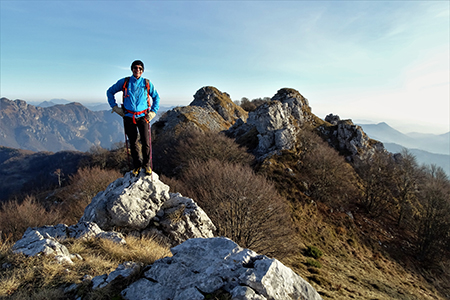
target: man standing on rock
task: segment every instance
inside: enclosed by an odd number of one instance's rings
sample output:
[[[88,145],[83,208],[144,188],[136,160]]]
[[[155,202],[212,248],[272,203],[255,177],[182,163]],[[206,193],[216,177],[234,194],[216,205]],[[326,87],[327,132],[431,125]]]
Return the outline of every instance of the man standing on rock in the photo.
[[[137,176],[142,168],[148,176],[151,174],[151,153],[150,128],[149,123],[155,116],[159,108],[160,97],[153,85],[149,80],[142,77],[144,70],[144,64],[141,60],[136,60],[131,64],[132,76],[123,78],[119,80],[107,90],[107,94],[108,102],[114,112],[120,115],[124,120],[124,126],[125,132],[130,142],[130,150],[133,163],[133,175]],[[121,107],[117,105],[114,95],[119,91],[123,91],[123,103]],[[138,133],[139,131],[142,148],[142,160],[141,162],[137,149]]]

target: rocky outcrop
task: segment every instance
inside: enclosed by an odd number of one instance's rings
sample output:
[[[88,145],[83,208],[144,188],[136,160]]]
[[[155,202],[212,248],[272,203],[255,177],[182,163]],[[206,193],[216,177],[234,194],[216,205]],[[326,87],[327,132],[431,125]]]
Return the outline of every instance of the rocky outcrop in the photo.
[[[123,178],[119,178],[108,186],[106,190],[97,194],[86,208],[80,222],[93,222],[97,224],[104,230],[110,230],[117,227],[122,231],[139,235],[151,235],[156,234],[170,245],[176,245],[190,238],[201,237],[213,237],[216,229],[214,225],[205,213],[192,199],[184,197],[178,193],[169,193],[169,186],[160,181],[156,172],[149,176],[133,177],[129,171]]]
[[[325,125],[321,125],[318,129],[327,140],[330,145],[346,157],[347,161],[352,162],[356,160],[363,160],[369,158],[377,151],[385,151],[384,146],[381,142],[371,139],[366,135],[361,127],[355,124],[350,120],[340,120],[339,116],[331,114],[326,117],[325,121],[329,122],[333,126]]]
[[[307,123],[314,125],[319,120],[316,116],[312,114],[307,99],[302,96],[299,92],[293,89],[283,88],[268,102],[259,106],[255,111],[250,112],[247,122],[238,120],[227,132],[228,135],[234,138],[241,144],[248,146],[257,157],[261,160],[282,150],[288,150],[294,148],[297,141],[297,136],[301,126]]]
[[[233,124],[238,118],[244,121],[247,119],[248,113],[243,109],[232,101],[230,97],[227,93],[223,93],[214,87],[208,86],[202,88],[198,90],[194,96],[194,100],[190,104],[190,106],[197,106],[202,108],[209,112],[216,112],[227,122]]]
[[[208,296],[220,290],[228,294],[231,299],[242,300],[249,299],[300,299],[317,300],[322,299],[312,286],[277,260],[260,255],[248,249],[243,249],[231,240],[223,238],[191,239],[171,249],[173,256],[164,258],[157,261],[145,272],[143,277],[132,284],[122,291],[122,295],[125,299],[134,300],[186,299],[195,300],[209,299]]]
[[[275,154],[279,154],[283,150],[295,150],[298,140],[298,135],[301,130],[311,130],[315,128],[330,145],[346,157],[348,161],[370,157],[377,150],[384,151],[383,143],[369,139],[360,126],[354,125],[351,120],[341,120],[337,115],[329,114],[324,121],[313,114],[307,100],[297,91],[293,89],[283,88],[269,101],[250,113],[246,123],[240,119],[226,132],[228,136],[235,138],[239,144],[247,146],[257,158],[260,161]]]
[[[148,299],[191,299],[207,299],[218,293],[224,294],[231,299],[241,300],[260,299],[306,299],[317,300],[322,299],[311,285],[277,260],[260,255],[248,249],[244,249],[225,237],[213,238],[215,228],[208,217],[194,201],[177,193],[169,193],[169,187],[160,181],[157,174],[135,177],[130,173],[110,184],[106,190],[98,194],[87,208],[77,225],[69,226],[62,224],[27,229],[22,239],[13,246],[13,252],[29,255],[54,255],[59,263],[72,264],[75,259],[83,259],[77,254],[71,254],[61,241],[70,238],[108,238],[120,244],[126,243],[121,233],[105,230],[115,227],[132,234],[142,234],[159,235],[163,241],[176,246],[171,249],[173,256],[160,259],[148,267],[138,262],[126,262],[120,265],[113,272],[94,277],[85,276],[82,284],[71,284],[63,289],[68,298],[80,293],[79,289],[91,289],[95,290],[113,285],[121,291],[122,298],[131,300]]]
[[[60,224],[53,226],[45,226],[37,228],[28,228],[21,239],[15,243],[12,249],[14,253],[22,253],[28,256],[35,256],[40,254],[49,255],[54,255],[56,260],[61,263],[73,264],[73,259],[80,259],[82,258],[75,254],[70,254],[68,250],[60,241],[69,238],[81,239],[92,238],[104,238],[109,239],[117,243],[122,244],[126,243],[123,236],[119,233],[115,232],[105,232],[99,228],[97,224],[86,222],[81,222],[75,225],[69,226],[64,224]]]
[[[232,101],[227,93],[223,93],[216,88],[208,86],[198,90],[194,96],[194,99],[189,106],[175,108],[166,112],[158,121],[154,123],[152,127],[156,138],[166,134],[175,134],[182,129],[197,129],[203,131],[208,131],[219,132],[227,129],[238,120],[246,120],[248,113]]]

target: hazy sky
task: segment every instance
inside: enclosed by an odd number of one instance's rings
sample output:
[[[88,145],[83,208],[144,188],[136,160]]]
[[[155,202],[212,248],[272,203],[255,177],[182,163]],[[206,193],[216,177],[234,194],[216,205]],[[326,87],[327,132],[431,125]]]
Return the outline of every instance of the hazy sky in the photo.
[[[133,60],[140,59],[145,63],[144,76],[153,82],[161,97],[161,105],[188,105],[199,88],[210,85],[230,94],[231,99],[271,97],[282,87],[294,88],[307,98],[314,113],[322,118],[331,113],[356,121],[385,122],[404,132],[414,131],[444,133],[450,130],[449,78],[450,34],[449,1],[184,1],[87,1],[0,0],[0,64],[0,97],[30,101],[41,101],[61,98],[82,103],[106,101],[106,89],[119,79],[131,74],[130,65]]]

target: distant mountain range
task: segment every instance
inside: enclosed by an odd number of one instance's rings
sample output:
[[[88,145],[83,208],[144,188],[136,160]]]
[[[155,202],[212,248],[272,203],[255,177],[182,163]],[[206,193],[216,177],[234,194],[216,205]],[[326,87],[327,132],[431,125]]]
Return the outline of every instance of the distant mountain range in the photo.
[[[87,151],[93,146],[100,146],[104,148],[109,148],[115,143],[124,140],[124,136],[122,120],[118,115],[109,113],[111,111],[92,111],[80,104],[75,102],[44,107],[39,107],[27,104],[24,100],[16,100],[12,101],[6,98],[0,98],[0,146],[30,150],[35,151],[50,151],[55,152],[65,150],[70,150]]]
[[[56,99],[39,103],[37,107],[22,100],[10,100],[6,98],[0,98],[0,146],[36,151],[50,151],[54,152],[68,150],[87,151],[93,146],[99,146],[108,149],[118,142],[124,141],[123,121],[117,114],[113,114],[107,102],[94,104],[90,109],[77,102],[69,102],[63,99]],[[172,107],[161,107],[152,123],[157,120],[159,116]]]
[[[420,164],[434,164],[443,168],[450,177],[450,132],[440,135],[416,133],[412,133],[404,134],[391,127],[384,122],[376,124],[359,124],[370,138],[383,142],[383,143],[387,151],[394,153],[400,153],[404,147],[409,150],[416,158]]]
[[[100,146],[104,148],[111,148],[113,144],[124,140],[123,126],[121,118],[115,114],[111,114],[108,103],[96,103],[86,107],[79,103],[73,102],[71,103],[63,99],[55,99],[39,103],[35,106],[28,104],[22,100],[16,100],[12,101],[6,98],[0,98],[0,146],[36,151],[50,151],[54,152],[68,150],[87,151],[93,146]],[[383,122],[376,124],[359,124],[370,138],[383,142],[387,150],[394,153],[401,152],[402,148],[406,148],[415,156],[420,164],[435,164],[441,167],[450,175],[450,132],[440,135],[416,133],[404,134]],[[154,121],[158,119],[161,114],[174,107],[161,107]]]
[[[53,99],[49,101],[37,102],[27,102],[28,104],[39,107],[49,107],[54,106],[60,104],[67,104],[71,103],[70,101],[63,99]],[[102,103],[96,103],[84,104],[84,106],[93,111],[95,111],[110,110],[110,106],[106,100]]]

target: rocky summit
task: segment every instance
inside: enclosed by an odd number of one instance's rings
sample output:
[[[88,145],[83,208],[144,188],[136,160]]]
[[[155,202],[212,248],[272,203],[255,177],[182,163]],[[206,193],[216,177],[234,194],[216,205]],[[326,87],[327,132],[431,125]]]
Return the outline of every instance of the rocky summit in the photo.
[[[126,243],[123,234],[142,235],[146,234],[159,236],[161,241],[170,244],[173,256],[163,258],[148,266],[133,262],[126,262],[120,265],[113,272],[92,278],[88,288],[95,290],[116,284],[118,280],[133,278],[132,282],[122,290],[122,298],[132,300],[158,300],[162,299],[175,300],[187,299],[192,300],[209,299],[211,295],[219,292],[234,300],[267,299],[300,299],[317,300],[322,299],[311,285],[279,261],[240,247],[232,241],[223,237],[214,237],[215,227],[209,218],[193,199],[184,197],[180,194],[169,193],[169,186],[160,181],[157,174],[134,176],[129,173],[110,184],[105,191],[98,193],[86,209],[84,215],[76,225],[68,226],[64,224],[27,229],[21,240],[17,241],[13,247],[14,253],[22,253],[28,256],[45,255],[53,255],[58,262],[64,264],[72,264],[75,259],[83,259],[79,254],[71,253],[60,241],[69,238],[100,238],[109,239],[120,244]],[[67,295],[75,295],[80,288],[86,289],[86,282],[79,285],[74,284],[64,289]],[[113,231],[112,228],[121,228],[121,233]]]
[[[97,194],[86,208],[79,222],[94,222],[103,230],[111,230],[116,227],[127,233],[131,233],[138,236],[143,235],[156,235],[169,244],[173,246],[185,241],[190,238],[203,237],[213,237],[216,228],[204,211],[192,199],[185,197],[178,193],[169,193],[170,187],[159,180],[159,177],[154,171],[152,175],[135,177],[129,172],[123,177],[118,179],[109,185],[106,190]]]
[[[194,99],[189,106],[177,107],[166,112],[152,127],[157,138],[162,135],[175,133],[184,128],[197,129],[203,131],[210,131],[219,132],[227,129],[238,120],[246,120],[248,113],[233,102],[228,94],[220,91],[214,87],[206,86],[198,90],[194,95]]]

